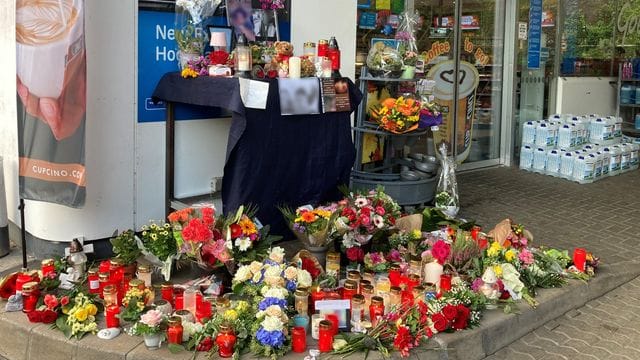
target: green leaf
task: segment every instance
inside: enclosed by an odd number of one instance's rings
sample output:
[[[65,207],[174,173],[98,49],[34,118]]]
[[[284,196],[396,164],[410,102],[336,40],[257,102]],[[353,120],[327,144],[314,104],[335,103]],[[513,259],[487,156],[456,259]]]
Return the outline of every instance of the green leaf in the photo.
[[[185,349],[182,345],[170,343],[169,345],[168,343],[168,350],[172,353],[174,354],[179,353],[183,351],[185,351]]]

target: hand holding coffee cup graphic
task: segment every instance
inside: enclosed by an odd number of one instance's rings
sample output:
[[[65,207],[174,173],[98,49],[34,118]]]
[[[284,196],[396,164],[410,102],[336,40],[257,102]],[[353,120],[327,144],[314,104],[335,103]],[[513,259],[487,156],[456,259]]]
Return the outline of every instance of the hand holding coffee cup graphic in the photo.
[[[72,136],[84,120],[86,108],[86,61],[83,31],[84,26],[83,21],[81,2],[72,0],[17,0],[16,5],[17,76],[17,92],[27,114],[39,119],[49,126],[55,139],[59,141]]]
[[[449,60],[438,63],[428,71],[427,78],[434,80],[436,84],[433,90],[435,102],[443,107],[443,122],[438,131],[434,132],[434,143],[436,147],[443,142],[447,144],[449,149],[453,149],[453,140],[455,135],[456,153],[456,160],[459,164],[466,159],[470,151],[476,99],[476,92],[479,82],[479,74],[474,65],[465,61],[461,61],[459,66],[458,83],[458,98],[454,100],[454,88],[456,79],[453,60]],[[457,118],[453,118],[454,103],[457,99]],[[454,120],[456,124],[456,132],[454,135]]]

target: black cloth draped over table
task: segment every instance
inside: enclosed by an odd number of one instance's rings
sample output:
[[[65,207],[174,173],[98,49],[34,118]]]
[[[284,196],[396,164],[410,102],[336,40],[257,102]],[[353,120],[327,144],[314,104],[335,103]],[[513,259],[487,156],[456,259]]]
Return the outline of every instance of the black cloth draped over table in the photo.
[[[188,104],[223,107],[233,112],[233,119],[230,131],[223,181],[222,198],[225,214],[232,213],[241,205],[253,205],[258,208],[257,217],[265,225],[270,224],[273,234],[283,235],[288,239],[291,235],[277,206],[284,205],[295,207],[307,204],[315,205],[340,199],[342,195],[338,189],[339,185],[348,185],[351,169],[355,160],[355,150],[352,139],[350,113],[342,112],[308,115],[283,116],[280,112],[278,81],[271,79],[266,110],[245,108],[241,100],[238,80],[233,78],[217,78],[201,77],[194,79],[182,79],[178,73],[168,73],[161,79],[153,94],[154,99]],[[362,95],[352,82],[348,81],[352,113],[362,99]]]

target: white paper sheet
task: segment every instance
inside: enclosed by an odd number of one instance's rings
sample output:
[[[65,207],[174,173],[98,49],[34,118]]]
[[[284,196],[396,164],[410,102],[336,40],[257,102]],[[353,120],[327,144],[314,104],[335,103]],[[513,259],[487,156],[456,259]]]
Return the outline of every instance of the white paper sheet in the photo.
[[[268,94],[269,90],[269,83],[267,82],[257,81],[243,78],[239,78],[240,90],[241,97],[244,105],[248,108],[261,109],[266,109],[267,99]]]

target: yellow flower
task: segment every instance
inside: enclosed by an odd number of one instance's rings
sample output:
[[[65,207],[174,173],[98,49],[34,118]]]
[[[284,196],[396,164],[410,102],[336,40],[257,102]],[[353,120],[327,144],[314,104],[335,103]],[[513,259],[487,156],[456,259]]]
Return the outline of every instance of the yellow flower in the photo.
[[[500,244],[497,242],[493,242],[487,251],[487,255],[490,257],[492,257],[497,256],[500,252],[502,248]]]
[[[319,216],[327,219],[330,218],[332,213],[330,211],[322,209],[317,209],[313,211]]]
[[[417,229],[416,229],[412,231],[412,237],[416,238],[416,239],[421,237],[422,235],[421,231]]]
[[[82,308],[76,311],[74,315],[77,320],[83,322],[81,321],[85,321],[87,319],[88,313],[86,309]]]
[[[249,309],[249,304],[245,301],[238,301],[236,305],[236,310],[239,312],[243,312]]]
[[[224,318],[232,321],[237,319],[238,315],[236,311],[232,309],[228,310],[226,310],[224,314]]]
[[[504,257],[506,261],[511,262],[515,259],[516,255],[514,250],[511,249],[506,252],[505,251]]]
[[[497,277],[501,277],[503,272],[501,265],[494,265],[493,267],[494,273],[495,273]]]
[[[257,233],[257,230],[255,225],[252,220],[245,216],[244,216],[239,220],[239,225],[246,236],[251,235]]]
[[[153,240],[157,240],[157,234],[153,233],[152,235],[151,233],[151,239]]]
[[[89,304],[85,306],[85,310],[87,311],[89,315],[94,316],[97,314],[97,309],[96,305],[92,304]]]

